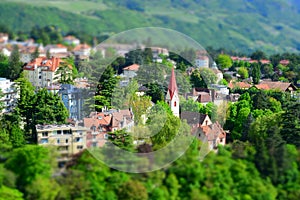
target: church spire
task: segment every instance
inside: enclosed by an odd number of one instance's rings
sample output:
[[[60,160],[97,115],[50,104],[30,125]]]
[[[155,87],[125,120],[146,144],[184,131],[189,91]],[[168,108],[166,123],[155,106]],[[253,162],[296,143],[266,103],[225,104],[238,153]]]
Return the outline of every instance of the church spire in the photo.
[[[172,111],[175,116],[179,117],[179,99],[178,90],[176,82],[175,72],[174,71],[174,66],[172,69],[169,85],[168,88],[167,96],[166,97],[166,101],[170,107]]]

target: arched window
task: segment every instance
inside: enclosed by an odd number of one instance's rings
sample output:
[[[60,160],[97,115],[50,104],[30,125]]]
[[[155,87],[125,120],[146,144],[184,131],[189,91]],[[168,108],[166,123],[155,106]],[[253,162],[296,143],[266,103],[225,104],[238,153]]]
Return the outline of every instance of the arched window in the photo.
[[[174,101],[174,107],[176,107],[176,101]]]

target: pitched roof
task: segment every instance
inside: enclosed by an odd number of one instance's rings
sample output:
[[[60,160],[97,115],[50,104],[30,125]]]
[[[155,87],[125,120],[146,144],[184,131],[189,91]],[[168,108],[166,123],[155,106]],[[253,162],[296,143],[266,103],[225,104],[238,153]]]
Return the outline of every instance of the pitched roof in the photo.
[[[206,103],[211,101],[211,97],[209,93],[205,92],[200,92],[198,93],[199,95],[197,99],[198,102],[202,103]]]
[[[207,138],[209,142],[210,141],[214,140],[218,138],[226,138],[226,133],[218,122],[216,122],[212,124],[207,126],[201,126],[200,129],[204,134]]]
[[[61,65],[59,64],[63,62],[60,58],[54,57],[53,57],[50,59],[49,59],[45,57],[39,57],[33,60],[24,67],[24,70],[34,70],[34,68],[35,66],[40,67],[47,67],[43,70],[47,71],[51,71],[53,72]]]
[[[131,121],[132,119],[132,114],[129,109],[124,109],[126,110],[118,110],[117,112],[113,112],[112,115],[112,127],[119,127],[121,122],[123,122],[125,117],[126,121],[127,120]]]
[[[92,112],[89,118],[85,118],[83,119],[85,127],[90,128],[94,126],[97,128],[100,126],[108,126],[111,122],[112,116],[108,114],[102,113]]]
[[[172,69],[169,85],[168,87],[168,91],[170,95],[170,99],[172,99],[174,94],[178,91],[176,81],[174,69],[174,66]]]
[[[132,71],[138,71],[138,70],[140,66],[137,64],[133,64],[124,68],[123,69],[123,70]]]
[[[268,81],[263,81],[255,86],[259,89],[264,89],[268,90],[269,89],[273,89],[283,91],[293,91],[297,90],[297,87],[295,86],[291,83],[286,82],[282,82],[276,81],[278,82]]]
[[[87,44],[81,44],[77,45],[76,47],[74,47],[73,51],[79,51],[88,49],[92,48]]]
[[[234,88],[238,88],[247,89],[251,87],[252,86],[248,83],[242,82],[236,82],[230,81],[230,83],[228,85],[229,88],[233,89]]]
[[[204,121],[207,116],[208,115],[197,112],[187,111],[183,111],[181,114],[181,119],[186,119],[188,124],[190,125],[203,124]]]

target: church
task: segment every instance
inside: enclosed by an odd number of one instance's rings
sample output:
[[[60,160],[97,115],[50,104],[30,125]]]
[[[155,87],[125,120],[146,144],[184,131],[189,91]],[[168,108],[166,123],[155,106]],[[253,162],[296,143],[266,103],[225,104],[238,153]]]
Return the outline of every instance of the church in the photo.
[[[166,104],[167,102],[171,109],[171,110],[175,116],[179,117],[179,99],[178,90],[176,82],[175,74],[174,70],[174,66],[172,69],[170,80],[168,87],[168,89],[166,97]]]

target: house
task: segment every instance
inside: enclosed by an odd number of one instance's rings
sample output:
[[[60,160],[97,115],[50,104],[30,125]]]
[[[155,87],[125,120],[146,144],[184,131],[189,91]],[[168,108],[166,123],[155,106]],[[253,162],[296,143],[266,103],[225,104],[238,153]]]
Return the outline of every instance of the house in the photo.
[[[67,44],[65,45],[71,45],[69,46],[74,45],[79,45],[80,44],[80,40],[74,36],[70,35],[69,35],[65,37],[64,36],[63,43]]]
[[[124,79],[120,81],[120,86],[123,87],[127,86],[129,84],[130,80],[134,78],[136,75],[137,77],[137,71],[139,70],[140,66],[137,64],[133,64],[129,66],[128,66],[124,68],[123,67],[123,72],[120,76]]]
[[[235,81],[237,82],[233,81],[230,81],[230,83],[228,85],[229,88],[232,89],[238,89],[236,88],[243,89],[249,89],[251,86],[251,84],[245,82],[241,82]]]
[[[181,118],[182,120],[186,120],[189,125],[191,126],[192,134],[198,138],[200,140],[205,143],[207,142],[209,151],[217,149],[218,145],[220,145],[224,146],[226,143],[226,133],[218,122],[213,123],[210,119],[208,115],[195,112],[186,111],[181,113]]]
[[[75,120],[82,120],[83,118],[84,113],[83,106],[85,98],[84,88],[77,88],[76,86],[69,84],[61,84],[58,94],[60,95],[65,106],[69,112],[69,118]]]
[[[45,57],[40,57],[33,60],[23,67],[23,70],[26,72],[25,75],[32,84],[33,86],[38,87],[46,87],[57,84],[59,80],[60,74],[56,73],[59,67],[63,61],[59,58],[53,57],[49,59]]]
[[[195,60],[195,64],[197,68],[208,68],[209,66],[209,57],[205,55],[201,55],[203,56],[198,56]]]
[[[256,88],[264,90],[278,90],[284,92],[288,92],[292,94],[296,92],[297,91],[297,87],[291,83],[285,82],[281,82],[277,81],[277,82],[272,81],[268,81],[264,80],[265,81],[261,81],[259,84],[255,85]]]
[[[286,66],[290,63],[289,60],[282,60],[281,59],[280,64]]]
[[[5,46],[0,46],[0,52],[4,55],[9,57],[11,55],[12,49],[7,47],[4,45]]]
[[[33,45],[24,46],[20,47],[20,61],[24,63],[27,63],[31,61],[32,59],[32,54],[35,53],[36,49],[38,49],[39,57],[43,57],[46,56],[43,45],[35,44],[31,44]]]
[[[49,53],[51,57],[55,57],[64,58],[69,56],[71,54],[68,51],[67,47],[61,44],[50,44],[44,47],[46,53],[47,52]]]
[[[58,156],[57,160],[58,160],[60,166],[63,166],[66,162],[70,160],[71,156],[81,151],[86,148],[86,136],[87,128],[81,126],[67,125],[57,125],[36,125],[37,139],[37,144],[43,146],[51,145],[57,148]]]
[[[3,96],[1,97],[0,95],[0,100],[3,104],[4,108],[2,109],[0,113],[4,113],[11,112],[13,111],[16,105],[17,101],[17,90],[14,82],[13,82],[8,79],[4,78],[0,78],[0,92],[1,92]]]
[[[93,147],[101,147],[105,144],[108,137],[107,133],[112,131],[111,123],[112,119],[112,115],[108,113],[104,113],[92,112],[89,117],[83,119],[84,126],[89,129],[87,132],[87,146],[88,148]]]
[[[8,42],[9,36],[7,33],[0,33],[0,44],[6,44]]]
[[[165,56],[169,56],[169,52],[168,49],[159,47],[151,47],[153,58],[159,58],[159,56],[160,54]]]
[[[217,67],[216,63],[214,62],[211,68],[210,68],[214,73],[217,77],[217,81],[215,82],[219,83],[223,78],[223,74]]]
[[[128,109],[124,109],[126,110],[105,110],[102,112],[92,112],[89,117],[84,118],[83,121],[85,127],[89,129],[87,133],[87,146],[90,147],[102,147],[105,143],[108,138],[107,132],[108,133],[112,133],[115,131],[123,129],[130,131],[131,129],[134,125],[134,117],[132,111]]]

